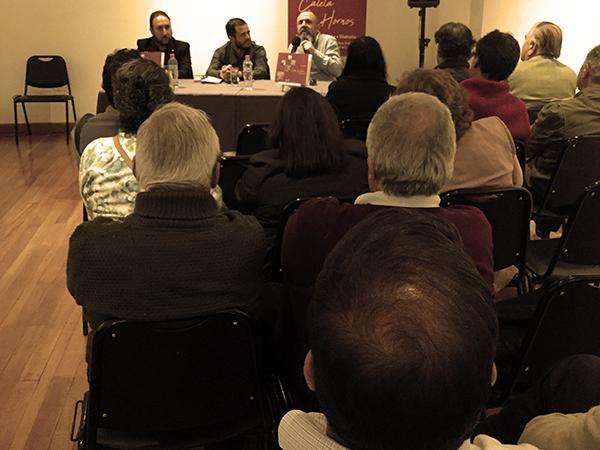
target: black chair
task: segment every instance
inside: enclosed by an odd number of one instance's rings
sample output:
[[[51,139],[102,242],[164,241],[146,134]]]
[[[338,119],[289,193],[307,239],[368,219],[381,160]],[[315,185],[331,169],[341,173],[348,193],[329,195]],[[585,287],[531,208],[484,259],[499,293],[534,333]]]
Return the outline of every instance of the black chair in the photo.
[[[528,117],[530,125],[531,125],[537,120],[537,116],[538,116],[541,109],[542,108],[539,108],[535,109],[528,109]]]
[[[523,173],[523,177],[525,180],[526,160],[526,146],[525,142],[518,140],[514,140],[515,145],[516,155]]]
[[[529,242],[529,251],[527,259],[527,266],[536,279],[551,278],[567,278],[572,276],[583,277],[600,277],[600,235],[597,224],[600,217],[600,182],[596,182],[588,188],[580,198],[578,205],[565,224],[561,238],[533,241]]]
[[[552,227],[557,229],[572,212],[576,206],[579,198],[586,188],[600,179],[600,136],[579,136],[565,142],[554,144],[557,152],[560,156],[559,161],[548,185],[543,199],[538,205],[534,205],[534,217],[538,225],[545,220],[557,222],[558,226]],[[541,235],[545,237],[549,233],[542,231]]]
[[[26,103],[65,103],[66,125],[66,133],[67,143],[69,143],[69,114],[68,103],[71,101],[75,122],[77,119],[74,102],[69,81],[66,64],[63,58],[57,55],[37,55],[29,57],[27,61],[24,94],[22,95],[15,95],[13,98],[14,122],[16,143],[19,144],[17,106],[19,102],[22,106],[28,132],[31,136],[31,130],[25,106]],[[66,86],[69,94],[52,94],[48,95],[34,94],[28,94],[28,86],[37,88],[52,89]]]
[[[578,279],[562,280],[544,283],[531,325],[524,339],[508,384],[509,392],[515,393],[524,391],[533,384],[552,366],[564,357],[580,353],[600,355],[600,329],[596,320],[600,315],[600,278],[586,280]]]
[[[238,156],[251,155],[265,149],[268,132],[268,128],[271,124],[261,123],[259,124],[246,124],[239,134],[237,142],[236,153]]]
[[[368,127],[371,121],[372,117],[359,117],[355,118],[346,118],[340,122],[340,128],[343,134],[347,138],[352,138],[364,141],[366,141]]]
[[[492,227],[494,250],[494,270],[497,271],[512,266],[517,267],[518,273],[514,280],[520,294],[527,291],[527,278],[525,262],[529,237],[529,227],[532,203],[531,196],[526,189],[519,187],[509,187],[511,188],[481,189],[468,189],[449,192],[442,195],[442,206],[461,205],[470,205],[479,208],[485,215]]]
[[[262,448],[274,448],[275,431],[279,420],[287,409],[287,401],[278,379],[264,369],[261,349],[248,316],[238,311],[226,311],[198,318],[160,322],[135,322],[124,320],[113,320],[105,322],[90,336],[89,391],[76,405],[72,434],[77,420],[77,409],[82,408],[79,432],[71,438],[79,443],[79,448],[92,449],[108,447],[125,448],[191,448],[227,440],[233,437],[250,434]]]
[[[251,156],[223,156],[220,160],[220,171],[219,186],[221,187],[223,199],[228,208],[241,211],[242,207],[237,200],[235,194],[235,188],[238,181],[248,166],[248,162]]]

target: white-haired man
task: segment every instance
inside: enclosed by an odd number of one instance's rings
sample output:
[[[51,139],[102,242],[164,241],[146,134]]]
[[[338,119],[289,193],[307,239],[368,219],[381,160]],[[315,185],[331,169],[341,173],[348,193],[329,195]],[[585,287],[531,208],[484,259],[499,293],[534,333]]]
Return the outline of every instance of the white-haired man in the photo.
[[[542,200],[552,175],[560,159],[561,155],[559,147],[553,144],[576,136],[595,135],[600,135],[600,44],[589,52],[577,76],[577,85],[580,91],[575,97],[566,100],[549,103],[541,110],[532,129],[532,136],[527,145],[527,153],[528,161],[526,173],[527,183],[532,193],[534,200],[538,202]]]
[[[417,209],[425,214],[431,214],[441,217],[455,225],[461,235],[466,253],[471,257],[490,289],[493,283],[493,264],[491,227],[481,210],[467,206],[439,207],[440,201],[439,193],[452,176],[456,144],[454,125],[448,108],[436,98],[428,94],[411,92],[392,97],[378,109],[370,125],[367,136],[368,164],[368,179],[371,192],[359,196],[353,204],[341,202],[333,198],[314,199],[303,204],[288,220],[283,239],[281,257],[285,282],[290,289],[290,298],[296,322],[303,328],[306,307],[312,293],[315,281],[326,257],[348,230],[372,213],[390,207]],[[301,379],[301,363],[303,355],[298,354],[296,375]],[[303,385],[298,380],[300,391]]]
[[[233,211],[221,212],[209,190],[217,184],[219,173],[219,140],[205,112],[175,102],[156,110],[140,127],[137,136],[137,150],[134,162],[134,172],[140,186],[133,213],[120,222],[101,218],[81,224],[70,238],[67,271],[68,288],[78,304],[82,305],[87,319],[93,327],[110,318],[151,321],[191,317],[227,308],[240,308],[253,312],[262,283],[261,269],[266,249],[264,234],[256,219]]]
[[[301,42],[297,50],[298,53],[308,53],[312,56],[311,79],[319,81],[330,81],[335,79],[340,76],[343,70],[344,64],[341,58],[339,46],[335,37],[320,32],[320,25],[316,15],[311,11],[304,11],[299,14],[296,21],[297,27],[297,32]]]
[[[560,56],[562,43],[562,32],[559,26],[550,22],[538,22],[527,32],[521,51],[521,61],[509,78],[510,92],[524,101],[528,110],[538,111],[546,104],[552,101],[573,97],[576,86],[576,74],[572,69],[557,60]]]

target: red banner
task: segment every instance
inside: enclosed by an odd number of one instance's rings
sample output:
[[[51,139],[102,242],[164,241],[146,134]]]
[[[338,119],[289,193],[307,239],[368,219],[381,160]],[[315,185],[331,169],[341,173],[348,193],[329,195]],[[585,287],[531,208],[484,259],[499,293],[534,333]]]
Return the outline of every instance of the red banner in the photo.
[[[366,0],[288,0],[288,42],[291,42],[293,38],[297,33],[296,17],[302,12],[307,11],[312,11],[317,17],[320,23],[320,32],[332,35],[336,37],[340,46],[342,56],[346,54],[347,48],[350,42],[356,38],[365,35],[366,23]]]

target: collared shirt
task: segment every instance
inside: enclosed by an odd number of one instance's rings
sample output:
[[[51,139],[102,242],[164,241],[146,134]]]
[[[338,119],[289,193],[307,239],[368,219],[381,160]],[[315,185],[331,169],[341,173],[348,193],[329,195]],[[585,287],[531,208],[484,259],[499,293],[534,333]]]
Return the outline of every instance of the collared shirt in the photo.
[[[344,63],[341,58],[339,46],[335,37],[327,34],[317,33],[316,37],[313,43],[315,50],[312,58],[311,75],[311,79],[319,81],[330,81],[339,77],[342,73],[344,67]],[[296,53],[304,53],[303,47],[298,47]],[[289,48],[291,52],[291,44]]]
[[[207,76],[219,77],[222,66],[231,65],[241,70],[245,59],[245,54],[239,56],[236,52],[231,42],[227,42],[225,45],[215,50],[210,64],[206,72]],[[266,52],[263,46],[257,45],[253,40],[249,50],[250,58],[253,64],[253,79],[270,79],[270,74]]]
[[[529,110],[539,110],[546,104],[552,101],[566,99],[574,96],[575,92],[577,76],[572,69],[553,58],[541,56],[536,56],[525,61],[519,63],[508,79],[511,94],[523,100]]]
[[[419,195],[408,197],[389,195],[382,191],[376,191],[363,194],[356,198],[355,203],[357,205],[363,205],[367,204],[379,206],[388,206],[414,208],[435,208],[440,206],[440,199],[439,195],[430,195],[432,196]]]
[[[284,450],[348,450],[348,447],[343,446],[327,435],[327,419],[322,413],[307,413],[297,410],[292,410],[283,417],[280,423],[278,433],[280,447]],[[538,448],[528,444],[512,445],[503,445],[495,439],[485,435],[479,435],[474,438],[472,444],[468,439],[460,446],[458,450],[500,450],[504,449],[527,450],[535,450]]]

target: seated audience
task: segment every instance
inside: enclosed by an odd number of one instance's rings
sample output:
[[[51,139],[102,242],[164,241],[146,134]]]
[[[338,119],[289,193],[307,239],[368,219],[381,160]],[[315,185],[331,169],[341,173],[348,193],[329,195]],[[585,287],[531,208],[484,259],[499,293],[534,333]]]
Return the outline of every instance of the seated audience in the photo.
[[[441,69],[449,72],[458,83],[470,77],[469,65],[472,49],[475,44],[471,30],[466,25],[456,22],[450,22],[441,26],[436,32],[434,37],[437,45],[437,60],[438,64],[434,69]]]
[[[366,36],[355,39],[348,46],[346,63],[342,74],[338,80],[332,82],[329,86],[326,97],[334,107],[340,121],[349,118],[371,118],[379,107],[388,99],[393,91],[393,87],[387,83],[387,72],[385,60],[379,43],[372,37]]]
[[[166,67],[171,53],[173,53],[178,63],[179,78],[186,79],[192,79],[193,75],[190,52],[190,47],[188,43],[174,39],[172,31],[170,17],[163,11],[158,10],[152,13],[149,18],[151,37],[137,40],[137,49],[141,52],[164,52],[164,58],[163,63]]]
[[[525,104],[509,92],[509,86],[506,80],[513,71],[519,59],[519,46],[514,37],[509,34],[494,30],[483,37],[477,42],[472,60],[472,78],[462,81],[461,85],[467,93],[470,106],[473,110],[475,119],[493,116],[498,116],[507,126],[515,140],[527,140],[531,133],[528,114]]]
[[[334,196],[348,198],[354,198],[368,190],[365,144],[357,140],[343,139],[332,107],[323,96],[308,88],[294,88],[286,93],[279,104],[270,132],[269,140],[273,149],[260,152],[250,158],[250,165],[236,186],[236,198],[255,214],[265,229],[269,238],[273,236],[284,208],[289,203],[299,197]]]
[[[233,18],[228,21],[225,27],[229,41],[227,43],[215,50],[210,64],[205,75],[220,78],[230,83],[231,72],[234,68],[239,71],[239,76],[242,76],[243,63],[246,55],[250,55],[250,58],[253,64],[253,79],[270,79],[270,74],[266,52],[263,46],[258,45],[251,39],[249,27],[244,20],[237,18]]]
[[[457,146],[452,177],[441,190],[448,191],[456,189],[486,187],[495,188],[500,187],[521,186],[523,182],[522,170],[516,155],[515,144],[506,126],[499,118],[494,116],[472,121],[473,115],[464,92],[456,81],[446,71],[419,69],[406,74],[398,85],[396,93],[415,92],[423,92],[435,96],[450,109],[454,123],[457,139]]]
[[[562,32],[559,26],[550,22],[538,22],[529,31],[525,37],[520,56],[522,60],[508,79],[511,93],[524,101],[528,111],[538,111],[546,104],[552,101],[574,97],[576,85],[576,74],[572,69],[558,61],[561,52],[562,40]]]
[[[136,151],[136,135],[138,128],[157,107],[173,100],[173,93],[169,83],[169,79],[163,69],[150,60],[138,59],[126,63],[117,71],[113,80],[115,106],[119,113],[119,131],[115,136],[96,139],[87,146],[82,155],[79,170],[79,179],[80,191],[90,220],[99,215],[117,220],[132,213],[135,196],[139,190],[138,183],[132,169],[132,160]]]
[[[536,202],[541,202],[548,186],[550,178],[555,170],[561,155],[559,147],[552,145],[576,136],[595,135],[600,135],[600,46],[596,46],[588,54],[579,72],[577,79],[577,85],[580,91],[574,98],[549,103],[541,110],[536,121],[533,126],[533,133],[527,148],[527,183]]]
[[[514,396],[502,409],[498,414],[488,417],[476,427],[474,434],[485,434],[493,437],[504,443],[529,443],[547,450],[574,450],[600,448],[600,383],[600,358],[594,355],[584,354],[567,357],[550,369],[525,393]]]
[[[115,107],[112,81],[118,69],[125,63],[131,60],[142,58],[137,50],[129,49],[120,49],[106,57],[102,75],[102,87],[108,100],[109,104],[105,111],[89,118],[83,125],[79,121],[76,126],[76,130],[79,129],[79,141],[75,143],[77,150],[76,161],[79,166],[80,155],[89,143],[100,137],[111,137],[118,133],[120,125],[120,120],[119,113]]]
[[[298,38],[300,36],[301,42],[296,51],[298,53],[306,53],[312,55],[312,61],[310,79],[317,81],[330,81],[335,79],[341,75],[344,65],[337,40],[334,36],[326,34],[320,32],[320,23],[315,14],[311,11],[307,10],[300,13],[297,17],[296,21]],[[289,51],[293,48],[290,44]]]
[[[440,201],[438,194],[451,177],[456,145],[454,126],[449,110],[435,97],[421,93],[408,93],[393,97],[380,107],[370,124],[367,137],[369,193],[359,196],[354,203],[342,203],[336,199],[315,199],[306,202],[290,217],[285,228],[281,252],[281,264],[293,314],[294,349],[290,354],[290,375],[292,385],[306,400],[310,400],[299,379],[301,363],[306,350],[304,337],[306,308],[313,291],[315,281],[326,257],[340,239],[354,226],[375,212],[391,208],[414,209],[446,219],[455,225],[461,234],[466,252],[473,260],[491,290],[493,283],[493,244],[490,224],[479,209],[468,206],[439,207]]]
[[[94,327],[110,317],[145,321],[174,319],[194,316],[227,308],[253,309],[263,280],[261,270],[265,255],[265,236],[256,219],[231,211],[221,212],[209,191],[217,184],[219,173],[219,143],[217,135],[204,112],[176,103],[172,103],[159,109],[140,127],[137,139],[138,147],[135,157],[135,171],[141,190],[136,199],[133,213],[120,222],[101,218],[81,224],[70,238],[67,268],[67,285],[76,302],[83,307],[86,318]]]
[[[328,257],[319,276],[309,313],[310,350],[306,356],[304,370],[307,385],[316,392],[323,414],[292,410],[284,416],[279,426],[279,444],[283,450],[404,449],[466,450],[514,448],[535,449],[531,445],[504,446],[489,436],[481,435],[470,441],[471,432],[483,411],[496,377],[494,358],[498,328],[495,312],[490,304],[489,291],[469,258],[460,247],[460,238],[455,228],[444,220],[431,215],[392,208],[372,215],[348,232]]]

